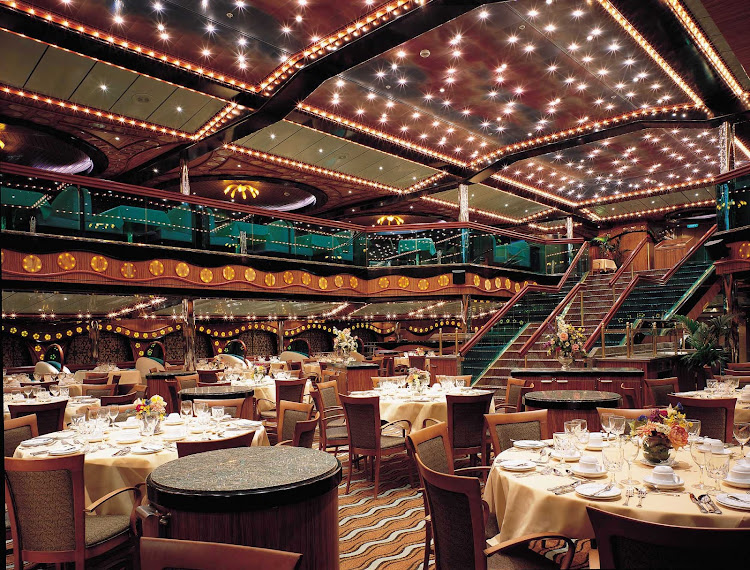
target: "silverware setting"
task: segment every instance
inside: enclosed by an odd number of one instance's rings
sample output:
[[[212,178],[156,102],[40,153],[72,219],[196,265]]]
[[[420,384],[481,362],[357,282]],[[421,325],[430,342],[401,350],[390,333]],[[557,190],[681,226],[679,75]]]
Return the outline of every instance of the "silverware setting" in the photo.
[[[693,503],[697,505],[700,510],[701,513],[705,514],[709,514],[709,512],[703,504],[693,493],[689,493],[690,498]]]
[[[120,449],[113,454],[113,456],[121,456],[125,455],[129,453],[131,449],[131,447],[125,447]]]
[[[629,500],[635,495],[635,491],[633,487],[628,487],[626,490],[625,495],[626,493],[626,499],[624,503],[623,502],[623,506],[628,506]]]
[[[704,494],[697,497],[701,502],[708,507],[713,514],[724,514],[714,502],[709,494]]]
[[[638,508],[642,508],[642,503],[643,499],[647,496],[648,490],[642,488],[638,488],[637,490],[638,498],[638,502],[636,506]]]
[[[613,483],[610,483],[606,485],[606,486],[591,494],[592,497],[597,496],[601,494],[609,491],[614,487]]]

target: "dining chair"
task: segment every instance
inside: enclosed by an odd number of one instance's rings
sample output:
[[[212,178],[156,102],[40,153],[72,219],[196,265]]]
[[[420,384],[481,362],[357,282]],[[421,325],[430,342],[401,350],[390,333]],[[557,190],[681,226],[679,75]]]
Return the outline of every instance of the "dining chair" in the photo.
[[[492,391],[483,394],[469,395],[446,394],[447,408],[447,426],[451,445],[454,458],[469,455],[471,459],[471,464],[475,466],[479,454],[486,455],[485,448],[486,441],[484,415],[488,414],[493,397]]]
[[[128,487],[115,490],[86,507],[86,498],[84,488],[84,454],[77,454],[72,456],[32,460],[5,458],[5,492],[14,546],[13,557],[15,568],[24,568],[24,562],[58,564],[73,561],[76,570],[83,570],[86,560],[108,553],[132,541],[135,536],[135,510],[129,515],[96,515],[95,511],[107,501],[124,492],[132,492],[137,505],[141,496],[140,487]]]
[[[137,392],[132,392],[124,395],[102,396],[100,397],[101,405],[104,406],[115,404],[122,405],[132,404],[137,398]]]
[[[417,455],[415,459],[425,490],[430,510],[434,540],[436,570],[485,570],[489,568],[521,569],[526,568],[569,568],[575,551],[575,545],[571,539],[562,535],[544,533],[527,535],[498,544],[489,548],[485,536],[485,522],[480,483],[476,477],[463,477],[437,472],[426,467]],[[540,540],[560,540],[565,542],[567,550],[559,566],[529,548],[530,543]]]
[[[620,390],[623,397],[623,401],[628,409],[638,409],[642,407],[641,402],[640,391],[637,387],[627,386],[623,383],[621,383]]]
[[[210,408],[224,406],[224,412],[234,418],[243,419],[253,419],[254,415],[254,398],[251,396],[244,398],[216,399],[195,399],[192,404],[204,403]]]
[[[280,404],[278,420],[278,443],[275,445],[287,445],[292,442],[295,434],[296,425],[298,422],[310,420],[312,416],[313,404],[307,404],[282,400]]]
[[[125,421],[130,417],[136,416],[137,412],[137,405],[133,403],[133,404],[120,405],[118,414],[115,419],[116,422],[121,422]]]
[[[184,389],[197,388],[199,381],[199,376],[197,373],[195,374],[180,376],[174,376],[177,383],[177,389],[178,393]]]
[[[668,400],[673,407],[680,403],[687,418],[701,420],[701,436],[718,439],[727,443],[732,443],[735,410],[737,398],[722,398],[708,399],[669,395]]]
[[[4,457],[13,457],[16,449],[21,442],[39,436],[36,414],[32,414],[4,421]]]
[[[747,561],[747,542],[750,537],[750,528],[725,528],[686,526],[676,526],[636,519],[587,506],[588,515],[596,537],[597,550],[589,553],[589,567],[623,569],[635,568],[656,569],[665,567],[705,569],[723,565],[718,561]]]
[[[140,542],[140,570],[165,570],[173,568],[189,568],[193,570],[213,570],[217,568],[224,570],[266,570],[272,568],[276,570],[298,570],[302,558],[301,554],[255,547],[230,544],[170,539],[141,537]]]
[[[395,362],[393,356],[383,356],[379,363],[379,376],[383,376],[386,377],[395,375]]]
[[[329,448],[334,447],[333,453],[337,455],[339,447],[344,447],[348,445],[348,432],[343,408],[340,404],[337,381],[320,382],[314,386],[310,393],[317,409],[319,414],[319,449],[327,452]]]
[[[109,373],[103,373],[87,372],[84,375],[83,383],[88,384],[96,384],[100,385],[109,383]]]
[[[521,389],[527,386],[528,381],[509,377],[506,382],[505,399],[502,401],[495,401],[495,408],[496,412],[501,413],[501,410],[508,412],[518,412],[523,411],[523,409]]]
[[[165,382],[168,390],[170,403],[170,411],[175,413],[179,412],[180,408],[181,400],[179,394],[179,387],[177,381],[174,379],[166,379]]]
[[[496,456],[513,446],[513,440],[527,439],[532,440],[541,440],[550,438],[548,418],[548,409],[522,412],[488,414],[484,416],[485,423],[489,431],[493,451]],[[485,458],[485,465],[489,464],[489,454]]]
[[[343,406],[349,433],[348,445],[349,449],[349,458],[346,493],[349,493],[352,475],[352,466],[355,460],[361,456],[373,458],[374,484],[374,497],[378,496],[381,458],[406,451],[405,432],[411,430],[411,422],[407,420],[398,420],[381,425],[379,397],[358,397],[339,395]],[[400,424],[405,434],[401,436],[385,434],[383,431]],[[409,476],[412,481],[412,473],[410,469]]]
[[[479,473],[484,480],[492,467],[488,466],[474,466],[455,469],[449,441],[449,435],[446,421],[418,430],[412,431],[406,438],[407,453],[413,460],[418,456],[425,466],[437,472],[452,475],[470,473]],[[428,568],[431,551],[432,532],[429,506],[420,475],[421,489],[425,512],[425,527],[424,568]],[[488,539],[496,535],[499,531],[496,516],[490,515],[485,526],[485,534]],[[486,509],[489,514],[488,505]]]
[[[288,362],[290,370],[291,371],[302,371],[302,361],[290,361]]]
[[[281,441],[275,445],[289,445],[295,447],[301,447],[312,448],[314,441],[315,433],[319,419],[319,413],[317,412],[308,420],[296,421],[294,429],[294,433],[292,439],[287,441]]]
[[[273,421],[277,419],[277,411],[279,410],[280,402],[283,400],[300,403],[302,402],[307,381],[308,380],[304,379],[283,380],[275,379],[275,385],[276,401],[274,402],[264,398],[258,398],[258,405],[262,401],[269,403],[274,406],[272,409],[261,411],[260,414],[261,419]]]
[[[205,441],[180,441],[176,442],[178,457],[218,450],[243,447],[251,447],[255,435],[255,431],[251,431],[237,436]]]
[[[635,408],[631,409],[625,408],[610,408],[598,407],[596,408],[600,424],[603,415],[615,415],[623,417],[626,419],[624,435],[630,435],[630,425],[634,419],[635,420],[642,416],[649,416],[661,408]]]
[[[66,399],[61,401],[35,404],[8,404],[8,408],[11,418],[17,418],[34,414],[36,416],[39,436],[54,432],[64,430],[64,425],[65,409],[68,402]]]
[[[114,396],[117,388],[117,386],[113,384],[81,384],[81,396],[88,396],[98,398],[105,396]]]
[[[134,384],[130,386],[129,390],[125,393],[136,393],[136,399],[140,398],[141,399],[145,399],[148,395],[148,388],[147,384]],[[123,385],[119,385],[122,389]],[[128,386],[128,385],[124,385],[124,386]]]
[[[426,364],[426,356],[411,355],[408,357],[409,363],[409,368],[415,368],[419,370],[425,370]]]
[[[668,395],[680,391],[677,377],[671,377],[659,379],[644,379],[644,383],[646,387],[645,407],[666,407],[668,404]]]

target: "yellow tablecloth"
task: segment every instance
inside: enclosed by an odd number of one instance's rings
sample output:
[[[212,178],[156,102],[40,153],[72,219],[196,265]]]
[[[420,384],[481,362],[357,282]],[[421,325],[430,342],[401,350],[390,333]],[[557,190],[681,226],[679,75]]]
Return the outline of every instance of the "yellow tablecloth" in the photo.
[[[73,416],[80,412],[83,412],[90,407],[101,407],[101,400],[94,398],[93,400],[83,404],[69,401],[65,409],[64,423],[67,425],[71,422]],[[10,402],[6,399],[3,404],[4,416],[4,420],[7,420],[11,418],[8,408],[8,403],[15,405],[19,404],[23,405],[28,404],[39,404],[34,398],[31,402],[22,401]],[[58,397],[59,398],[51,398],[45,402],[40,402],[43,403],[60,401],[63,399]]]
[[[531,533],[544,532],[560,533],[573,538],[593,538],[594,534],[586,512],[586,505],[593,505],[603,510],[647,521],[673,525],[735,528],[740,527],[750,527],[750,513],[723,507],[723,516],[702,514],[686,493],[672,496],[649,493],[643,501],[642,508],[634,508],[638,500],[631,499],[629,507],[623,506],[624,497],[614,501],[586,500],[573,492],[558,496],[546,489],[573,481],[566,477],[536,475],[520,478],[495,466],[491,471],[484,492],[484,498],[490,506],[490,511],[496,514],[501,531],[495,539],[503,541]],[[678,465],[675,470],[686,482],[686,491],[698,481],[698,470],[690,459],[689,452],[684,449],[677,452]],[[536,452],[507,450],[499,456],[505,459],[521,459],[535,456]],[[635,461],[633,465],[633,477],[641,482],[653,470]],[[618,480],[625,479],[626,467],[617,476]],[[725,493],[730,489],[739,492],[744,492],[722,484]],[[601,456],[600,452],[586,451],[586,454]],[[594,479],[591,481],[606,481],[606,479]]]
[[[86,501],[87,505],[118,488],[134,486],[145,481],[147,476],[157,467],[178,458],[175,448],[171,447],[160,452],[147,455],[130,454],[114,457],[115,448],[107,446],[107,449],[86,453],[84,471]],[[133,507],[132,494],[123,494],[107,502],[104,506],[97,510],[97,514],[130,514]],[[251,446],[270,446],[265,428],[258,427]],[[18,447],[14,456],[18,458],[32,458],[31,453],[45,449],[40,447]],[[161,442],[160,436],[153,436],[153,442]],[[244,432],[236,432],[232,435],[240,435]],[[45,454],[42,458],[49,457]]]
[[[254,396],[256,399],[258,412],[272,410],[275,406],[276,397],[275,386],[275,382],[268,377],[264,384],[259,385],[249,382],[233,381],[231,385],[252,387],[254,390]],[[305,386],[304,392],[305,398],[305,402],[308,398],[312,385],[309,380]],[[258,402],[259,399],[268,400]]]
[[[735,422],[750,422],[750,403],[746,404],[741,404],[739,402],[735,409]]]

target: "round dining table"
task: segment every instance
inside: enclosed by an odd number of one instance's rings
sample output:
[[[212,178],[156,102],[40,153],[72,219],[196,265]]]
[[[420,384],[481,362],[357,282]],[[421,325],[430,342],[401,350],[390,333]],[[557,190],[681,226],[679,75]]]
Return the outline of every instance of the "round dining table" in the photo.
[[[64,424],[68,425],[74,416],[80,413],[84,413],[90,408],[99,408],[101,405],[101,400],[97,398],[89,398],[77,397],[65,398],[59,397],[51,397],[45,400],[39,400],[35,398],[16,400],[6,397],[3,398],[3,404],[4,420],[12,419],[7,404],[24,406],[25,405],[34,405],[45,404],[67,400],[68,402],[65,409],[64,418]]]
[[[587,419],[589,430],[596,431],[601,429],[598,415],[596,408],[600,407],[611,408],[619,407],[622,400],[621,395],[612,392],[585,390],[551,390],[547,391],[534,391],[527,393],[524,397],[524,402],[527,410],[544,409],[549,410],[548,419],[550,429],[554,432],[564,432],[564,422],[573,419]]]
[[[233,385],[231,386],[208,386],[191,388],[187,388],[179,391],[180,400],[206,400],[229,399],[250,397],[254,395],[254,387]]]
[[[491,511],[497,516],[500,532],[495,538],[500,542],[533,533],[558,533],[573,538],[594,538],[594,533],[585,508],[590,505],[614,513],[646,521],[679,526],[727,528],[750,527],[750,512],[720,506],[724,514],[705,514],[692,502],[688,493],[699,478],[698,469],[691,460],[689,451],[684,448],[676,452],[675,473],[685,481],[685,487],[673,491],[655,492],[652,488],[642,501],[642,508],[637,508],[637,498],[631,499],[628,506],[624,505],[625,494],[614,500],[585,499],[572,491],[558,495],[548,489],[575,482],[574,478],[541,473],[546,465],[539,465],[531,472],[518,473],[505,470],[498,466],[499,462],[510,459],[515,460],[538,458],[541,454],[537,451],[512,448],[501,453],[495,461],[488,477],[483,496]],[[653,473],[653,468],[636,460],[632,467],[632,477],[639,482],[637,488],[645,488],[644,477]],[[735,489],[723,483],[723,492],[745,493],[743,489]],[[602,463],[601,452],[587,450],[584,454],[594,456]],[[626,476],[627,465],[617,475],[618,481]],[[557,461],[549,459],[549,466],[557,465]],[[607,483],[605,478],[590,481]]]

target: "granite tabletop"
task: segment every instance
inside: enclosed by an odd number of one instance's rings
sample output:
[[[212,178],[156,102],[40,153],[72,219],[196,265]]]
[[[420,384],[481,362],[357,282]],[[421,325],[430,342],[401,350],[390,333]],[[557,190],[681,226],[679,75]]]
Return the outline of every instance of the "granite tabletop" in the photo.
[[[549,409],[593,409],[597,407],[609,407],[620,402],[621,396],[617,393],[602,391],[580,390],[552,390],[548,391],[535,391],[527,393],[524,397],[524,402],[532,407],[537,407]]]

